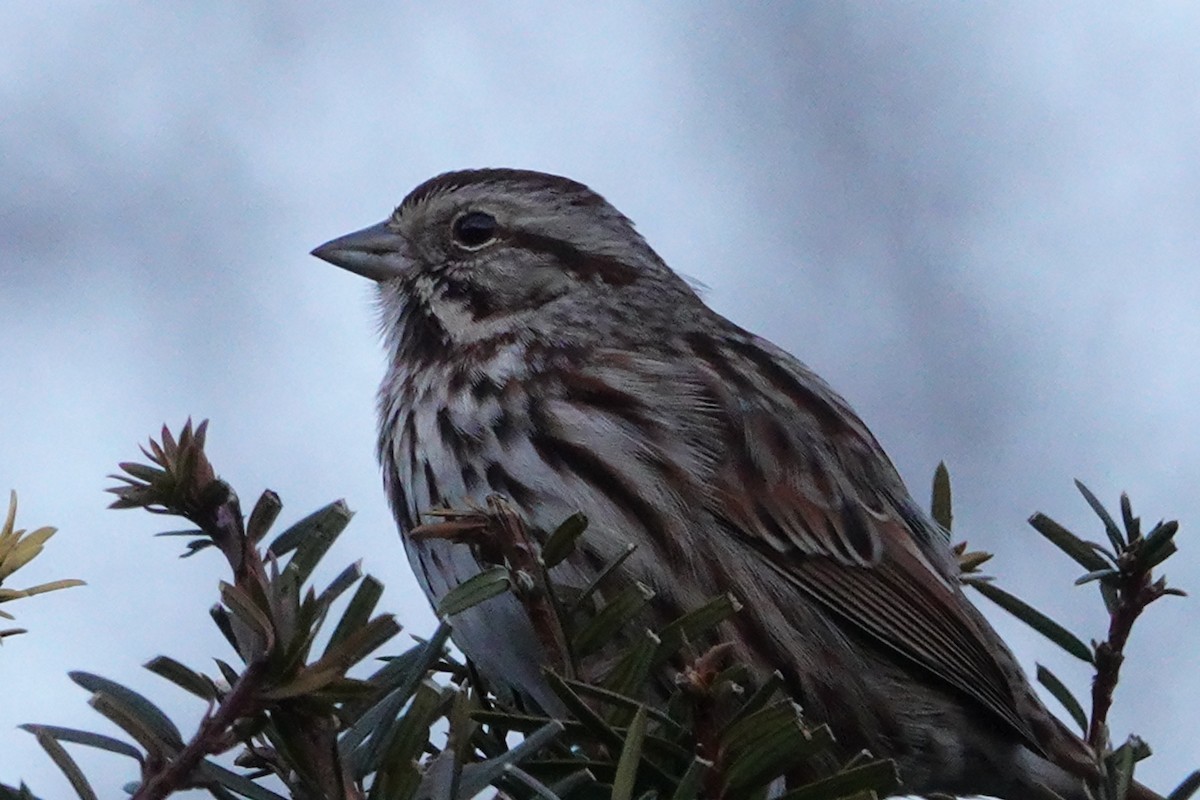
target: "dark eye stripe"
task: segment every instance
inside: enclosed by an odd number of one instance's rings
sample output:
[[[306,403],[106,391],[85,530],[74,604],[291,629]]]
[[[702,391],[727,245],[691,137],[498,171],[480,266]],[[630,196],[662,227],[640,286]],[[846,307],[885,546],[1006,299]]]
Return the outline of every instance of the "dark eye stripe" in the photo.
[[[511,240],[514,245],[534,252],[544,253],[554,257],[565,270],[584,280],[595,278],[606,284],[617,286],[624,286],[633,283],[637,277],[637,269],[622,262],[618,258],[582,251],[570,243],[551,237],[523,231],[511,232]]]

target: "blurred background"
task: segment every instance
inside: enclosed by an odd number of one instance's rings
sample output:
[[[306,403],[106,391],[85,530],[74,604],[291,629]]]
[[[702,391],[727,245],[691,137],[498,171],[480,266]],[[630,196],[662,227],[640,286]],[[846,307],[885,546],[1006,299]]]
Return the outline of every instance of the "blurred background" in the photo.
[[[1087,639],[1103,637],[1106,623],[1093,587],[1069,589],[1079,570],[1024,523],[1038,509],[1095,538],[1103,535],[1071,481],[1080,477],[1112,508],[1124,489],[1147,520],[1181,518],[1180,553],[1167,566],[1173,584],[1200,591],[1200,318],[1200,6],[1184,3],[868,3],[792,5],[483,3],[318,5],[311,3],[124,4],[120,3],[4,3],[0,16],[0,489],[20,492],[19,525],[60,527],[46,554],[13,580],[13,587],[69,576],[89,585],[4,606],[30,631],[0,650],[0,779],[58,798],[71,790],[20,723],[34,721],[109,731],[65,672],[88,669],[140,688],[189,725],[204,711],[139,665],[162,652],[202,669],[230,653],[205,617],[224,566],[212,552],[180,562],[180,540],[150,538],[176,521],[105,509],[107,476],[162,424],[210,418],[209,455],[248,505],[268,486],[283,495],[284,524],[339,496],[359,513],[327,564],[330,572],[357,558],[389,587],[383,600],[415,634],[428,634],[433,621],[405,563],[374,465],[374,390],[383,370],[368,282],[308,256],[315,244],[384,218],[414,184],[445,169],[508,165],[557,172],[588,183],[631,217],[668,263],[705,285],[709,304],[806,360],[852,401],[923,501],[936,463],[945,458],[955,482],[956,535],[998,554],[989,571]],[[1141,732],[1157,752],[1138,774],[1163,791],[1200,764],[1200,605],[1168,598],[1136,629],[1112,721],[1115,739]],[[986,609],[1027,669],[1045,662],[1085,697],[1090,671],[1001,613]],[[76,750],[104,797],[136,777],[128,762]]]

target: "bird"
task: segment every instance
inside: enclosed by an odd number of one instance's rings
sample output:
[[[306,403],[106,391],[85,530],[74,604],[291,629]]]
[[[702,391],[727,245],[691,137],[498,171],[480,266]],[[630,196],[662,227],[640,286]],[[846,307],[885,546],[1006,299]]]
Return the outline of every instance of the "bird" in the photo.
[[[897,763],[901,794],[987,795],[1008,800],[1042,797],[1088,800],[1084,783],[1098,774],[1093,750],[1046,709],[1000,636],[965,596],[948,534],[920,508],[874,435],[845,400],[798,358],[718,314],[656,253],[624,214],[581,182],[532,170],[485,168],[441,173],[413,189],[385,221],[317,246],[312,255],[374,281],[387,366],[378,394],[378,451],[387,497],[401,533],[411,532],[433,509],[468,506],[493,492],[507,497],[535,531],[548,531],[577,510],[590,520],[569,582],[637,547],[621,566],[623,578],[649,586],[666,620],[728,591],[742,606],[731,622],[735,649],[760,675],[777,671],[808,718],[828,724],[847,755],[865,749]],[[454,640],[483,675],[504,681],[547,709],[557,705],[540,667],[545,654],[521,604],[507,593],[455,617]],[[474,549],[461,542],[403,536],[412,571],[432,604],[483,568]],[[1159,797],[1139,783],[1129,795],[1137,800]],[[752,263],[737,268],[753,281]]]

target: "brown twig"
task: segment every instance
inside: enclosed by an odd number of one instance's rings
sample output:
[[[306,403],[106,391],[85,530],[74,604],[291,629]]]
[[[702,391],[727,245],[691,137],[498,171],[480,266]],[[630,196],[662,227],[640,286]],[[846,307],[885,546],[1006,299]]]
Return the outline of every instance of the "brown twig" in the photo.
[[[722,798],[726,797],[724,754],[721,745],[722,722],[716,708],[716,683],[721,670],[728,662],[734,647],[729,643],[720,643],[710,648],[683,668],[677,680],[686,695],[691,701],[696,755],[712,764],[705,774],[704,781],[707,797]]]
[[[254,698],[260,687],[259,683],[265,662],[257,662],[247,666],[237,682],[219,703],[216,709],[202,720],[196,733],[178,755],[162,764],[160,768],[144,772],[141,784],[132,796],[132,800],[161,800],[176,791],[194,785],[193,777],[196,770],[206,756],[223,752],[230,746],[225,733],[236,721],[257,711]]]
[[[471,546],[482,563],[508,567],[512,574],[515,595],[526,611],[544,652],[544,665],[567,679],[574,678],[576,671],[569,643],[565,635],[560,610],[555,601],[547,572],[540,558],[540,548],[530,535],[522,519],[501,495],[492,495],[487,498],[487,508],[462,511],[445,509],[430,513],[442,521],[420,525],[408,533],[410,537],[418,540],[441,539]]]
[[[519,576],[527,576],[531,584],[516,593],[527,612],[546,657],[545,665],[569,680],[575,676],[576,670],[547,572],[539,556],[539,549],[530,536],[521,518],[501,496],[493,495],[488,498],[488,506],[507,559]]]
[[[1117,603],[1111,613],[1107,639],[1095,646],[1095,675],[1092,687],[1092,710],[1087,739],[1091,747],[1101,750],[1108,746],[1107,717],[1112,705],[1124,658],[1124,650],[1134,624],[1148,605],[1164,595],[1165,584],[1161,581],[1152,582],[1150,570],[1139,565],[1136,551],[1130,550],[1120,556],[1120,574],[1115,578]]]

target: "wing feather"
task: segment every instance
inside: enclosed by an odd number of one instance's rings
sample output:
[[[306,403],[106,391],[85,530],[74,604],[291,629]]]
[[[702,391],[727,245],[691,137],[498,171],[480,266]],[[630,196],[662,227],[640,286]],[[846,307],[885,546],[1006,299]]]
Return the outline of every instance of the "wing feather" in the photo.
[[[1004,647],[963,597],[945,533],[916,506],[878,442],[846,403],[813,373],[781,349],[732,327],[725,337],[687,333],[682,338],[691,351],[657,359],[615,351],[598,353],[586,367],[592,378],[644,399],[639,429],[657,431],[660,446],[695,449],[686,477],[669,480],[679,497],[698,497],[719,526],[760,556],[765,569],[773,570],[838,620],[979,703],[1040,753],[1042,749],[1023,714],[1004,666],[996,660]],[[667,384],[676,389],[670,397],[651,389]],[[663,413],[654,414],[644,398],[652,398]]]
[[[983,705],[1039,752],[1042,748],[1020,710],[1012,685],[994,652],[1000,641],[968,611],[942,531],[917,508],[882,448],[845,402],[800,363],[768,343],[747,334],[723,348],[709,345],[708,360],[716,378],[729,385],[732,370],[738,370],[736,394],[728,392],[720,422],[725,428],[726,455],[714,473],[711,512],[765,558],[764,562],[828,612]],[[774,437],[768,444],[746,445],[765,433]]]

